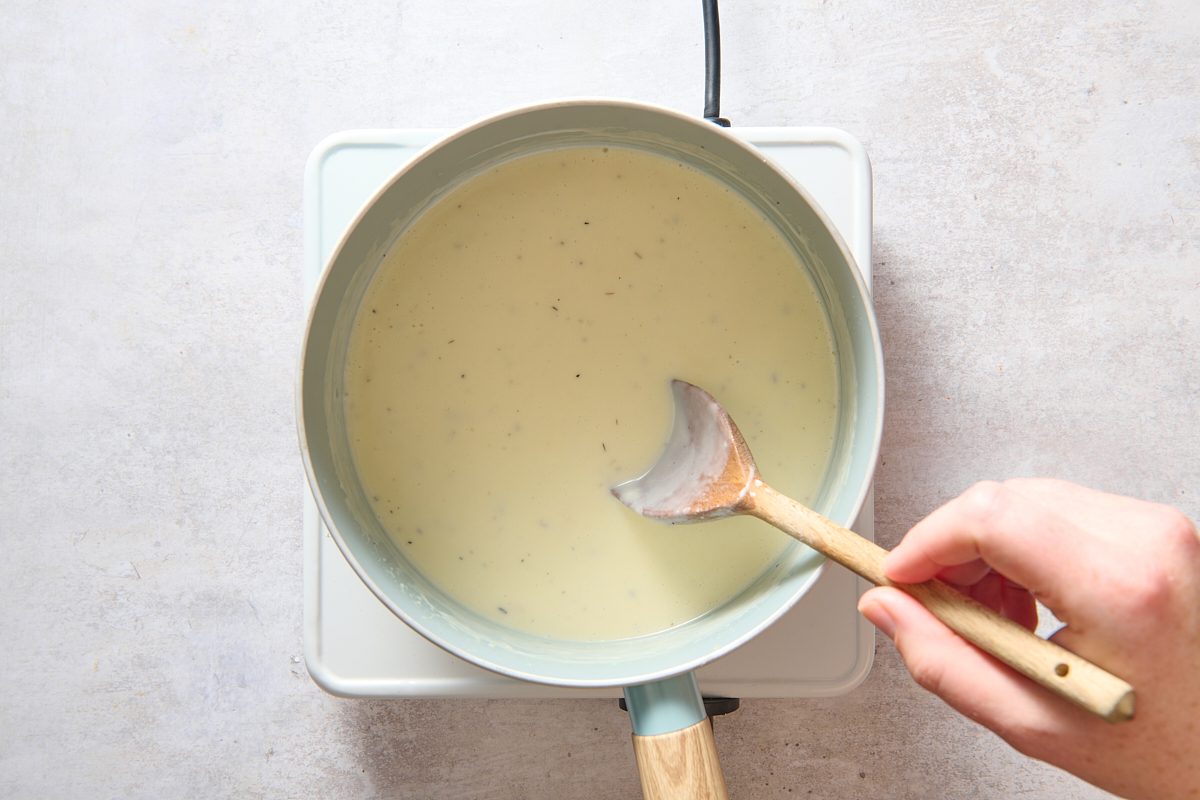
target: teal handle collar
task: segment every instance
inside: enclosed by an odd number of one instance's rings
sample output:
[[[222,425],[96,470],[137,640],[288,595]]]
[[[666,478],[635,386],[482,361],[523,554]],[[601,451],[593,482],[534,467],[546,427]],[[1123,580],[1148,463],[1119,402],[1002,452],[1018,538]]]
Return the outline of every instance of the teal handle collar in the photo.
[[[705,719],[707,715],[694,673],[688,672],[683,674],[651,683],[626,687],[623,691],[634,734],[641,736],[653,736],[685,729]]]

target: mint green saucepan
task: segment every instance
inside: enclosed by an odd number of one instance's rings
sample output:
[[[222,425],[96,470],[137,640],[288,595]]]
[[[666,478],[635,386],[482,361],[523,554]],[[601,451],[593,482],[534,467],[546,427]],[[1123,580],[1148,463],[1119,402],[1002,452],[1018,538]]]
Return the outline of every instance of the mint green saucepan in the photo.
[[[521,680],[575,687],[623,687],[632,722],[640,772],[647,797],[724,797],[724,786],[693,670],[745,643],[787,611],[814,583],[824,559],[797,542],[746,591],[712,612],[673,629],[634,639],[589,642],[548,639],[507,628],[465,609],[416,570],[390,540],[373,513],[356,474],[350,452],[342,397],[344,368],[350,328],[365,290],[390,245],[429,204],[452,185],[508,159],[562,146],[606,144],[644,148],[697,167],[746,197],[788,240],[819,291],[834,338],[839,370],[839,424],[834,453],[820,493],[810,505],[838,523],[853,522],[869,489],[880,441],[883,405],[882,357],[875,319],[867,290],[846,246],[808,195],[752,148],[715,125],[660,108],[627,102],[590,100],[549,103],[505,113],[459,131],[428,150],[393,177],[363,208],[328,263],[311,311],[303,349],[299,391],[299,431],[307,476],[326,525],[355,572],[389,609],[432,642],[475,665]]]

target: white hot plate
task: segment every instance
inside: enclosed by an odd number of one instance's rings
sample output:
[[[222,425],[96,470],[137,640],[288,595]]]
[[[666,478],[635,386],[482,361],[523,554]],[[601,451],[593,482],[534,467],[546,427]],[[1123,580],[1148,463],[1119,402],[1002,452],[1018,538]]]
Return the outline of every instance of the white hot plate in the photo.
[[[584,690],[519,682],[493,674],[450,656],[415,633],[383,606],[358,578],[325,529],[306,486],[304,517],[304,652],[308,670],[316,683],[333,694],[357,697],[550,697],[619,696],[619,689]],[[857,598],[867,584],[845,569],[830,564],[807,595],[770,628],[739,649],[697,671],[705,696],[746,697],[801,697],[838,695],[853,689],[868,675],[873,658],[875,629],[856,612]],[[360,208],[400,166],[450,131],[426,129],[348,131],[330,136],[314,150],[307,167],[304,192],[305,286],[309,301],[329,255]],[[870,165],[864,148],[848,134],[832,128],[733,128],[729,131],[757,147],[808,191],[839,230],[870,286],[872,205]],[[873,491],[853,527],[859,534],[874,539]]]

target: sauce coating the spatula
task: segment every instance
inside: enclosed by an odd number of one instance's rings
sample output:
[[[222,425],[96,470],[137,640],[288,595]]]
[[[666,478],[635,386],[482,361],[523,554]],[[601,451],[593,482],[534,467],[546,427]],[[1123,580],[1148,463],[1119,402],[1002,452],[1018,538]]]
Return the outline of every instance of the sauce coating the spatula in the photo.
[[[468,180],[422,214],[391,249],[367,291],[352,329],[345,376],[346,413],[355,464],[377,515],[404,555],[431,581],[470,609],[515,628],[560,639],[612,639],[654,633],[699,616],[737,595],[770,565],[790,540],[754,519],[735,518],[699,526],[668,527],[639,517],[610,495],[609,487],[642,471],[655,460],[671,427],[670,378],[681,377],[711,390],[738,421],[764,475],[798,499],[810,498],[819,487],[831,449],[836,418],[836,367],[828,324],[809,276],[782,237],[744,198],[697,170],[665,157],[630,148],[577,147],[524,156]]]

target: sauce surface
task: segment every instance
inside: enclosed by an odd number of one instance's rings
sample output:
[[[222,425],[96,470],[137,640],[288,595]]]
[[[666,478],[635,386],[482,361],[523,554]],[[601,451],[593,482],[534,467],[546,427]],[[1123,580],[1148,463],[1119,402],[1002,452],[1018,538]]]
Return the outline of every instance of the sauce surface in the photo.
[[[672,426],[670,379],[680,377],[707,389],[726,407],[741,429],[765,478],[803,502],[817,492],[831,451],[836,417],[836,367],[828,325],[811,280],[784,239],[743,197],[686,164],[632,148],[576,147],[534,154],[504,163],[450,191],[417,219],[390,250],[365,295],[351,332],[345,377],[346,414],[354,461],[372,506],[398,547],[426,577],[469,609],[511,627],[560,639],[614,639],[658,632],[701,615],[740,593],[778,557],[791,539],[749,517],[672,527],[640,518],[610,495],[610,486],[641,473],[656,459]]]

